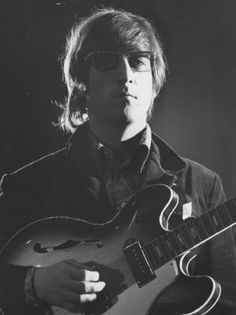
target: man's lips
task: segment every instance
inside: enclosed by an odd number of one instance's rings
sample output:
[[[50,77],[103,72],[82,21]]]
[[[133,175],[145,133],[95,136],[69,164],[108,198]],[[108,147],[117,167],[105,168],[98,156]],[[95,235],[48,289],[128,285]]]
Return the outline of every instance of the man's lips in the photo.
[[[128,98],[133,97],[131,98],[137,99],[137,96],[133,93],[131,93],[127,92],[129,93],[125,92],[126,93],[123,92],[121,93],[120,93],[116,95],[115,94],[115,98]]]

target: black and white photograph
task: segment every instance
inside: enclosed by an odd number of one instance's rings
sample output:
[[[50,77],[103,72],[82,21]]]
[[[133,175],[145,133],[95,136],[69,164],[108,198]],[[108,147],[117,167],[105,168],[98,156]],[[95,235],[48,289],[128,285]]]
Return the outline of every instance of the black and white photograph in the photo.
[[[236,315],[236,187],[234,180],[236,171],[236,0],[0,0],[0,225],[0,315]]]

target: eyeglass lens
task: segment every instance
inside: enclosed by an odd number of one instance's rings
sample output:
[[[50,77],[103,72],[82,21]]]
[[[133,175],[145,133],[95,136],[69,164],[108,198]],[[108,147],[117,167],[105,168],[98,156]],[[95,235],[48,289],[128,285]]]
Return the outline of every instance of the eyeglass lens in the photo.
[[[152,54],[150,53],[145,52],[131,53],[127,55],[127,56],[120,53],[115,52],[111,52],[101,51],[99,52],[94,52],[93,55],[93,64],[95,69],[99,71],[111,71],[116,69],[119,65],[121,58],[122,58],[126,57],[128,61],[129,65],[132,69],[133,70],[139,72],[144,72],[151,71],[152,69]]]

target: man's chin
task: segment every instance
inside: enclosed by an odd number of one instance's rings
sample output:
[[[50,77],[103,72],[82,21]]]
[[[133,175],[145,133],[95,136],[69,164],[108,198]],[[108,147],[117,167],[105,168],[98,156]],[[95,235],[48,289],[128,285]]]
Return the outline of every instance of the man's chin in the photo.
[[[123,113],[125,118],[130,122],[141,121],[146,117],[146,113],[138,111],[136,106],[126,105],[123,111]]]

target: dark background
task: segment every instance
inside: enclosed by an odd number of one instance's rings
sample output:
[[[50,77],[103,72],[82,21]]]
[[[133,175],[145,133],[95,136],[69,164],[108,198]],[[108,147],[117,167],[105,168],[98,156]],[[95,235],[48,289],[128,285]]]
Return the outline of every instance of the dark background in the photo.
[[[236,195],[236,188],[234,184],[234,177],[236,173],[236,125],[235,121],[236,107],[236,0],[135,0],[131,1],[41,0],[1,0],[0,15],[1,20],[0,31],[1,40],[0,67],[1,82],[0,87],[0,175],[8,171],[13,170],[37,158],[62,146],[68,137],[52,125],[60,113],[54,101],[63,101],[65,94],[65,88],[61,79],[60,56],[64,51],[65,36],[76,19],[90,13],[93,7],[104,5],[125,9],[144,16],[153,20],[162,38],[169,66],[167,82],[158,99],[151,124],[154,130],[182,155],[194,159],[219,173],[222,177],[228,197]]]

